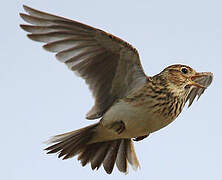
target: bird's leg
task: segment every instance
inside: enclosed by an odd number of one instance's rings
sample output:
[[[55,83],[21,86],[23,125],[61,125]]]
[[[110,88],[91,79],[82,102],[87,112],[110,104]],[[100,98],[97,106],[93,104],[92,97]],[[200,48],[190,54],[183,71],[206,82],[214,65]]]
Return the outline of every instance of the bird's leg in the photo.
[[[111,125],[107,127],[107,128],[112,130],[116,132],[117,134],[121,134],[125,129],[125,123],[122,121],[118,121],[111,124]]]
[[[133,141],[140,141],[148,137],[149,135],[150,134],[144,136],[140,136],[133,139]]]

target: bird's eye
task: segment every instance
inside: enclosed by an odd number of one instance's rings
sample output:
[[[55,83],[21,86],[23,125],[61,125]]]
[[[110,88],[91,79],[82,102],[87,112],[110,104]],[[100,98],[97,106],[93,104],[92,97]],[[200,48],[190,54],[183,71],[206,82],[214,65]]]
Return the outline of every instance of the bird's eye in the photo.
[[[187,74],[188,73],[188,69],[184,67],[181,69],[181,71],[183,74]]]

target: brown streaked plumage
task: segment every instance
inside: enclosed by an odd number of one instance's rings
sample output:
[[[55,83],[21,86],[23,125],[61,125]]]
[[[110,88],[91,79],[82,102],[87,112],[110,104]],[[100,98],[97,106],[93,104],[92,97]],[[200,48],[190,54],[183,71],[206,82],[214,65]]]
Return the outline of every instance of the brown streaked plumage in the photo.
[[[139,55],[136,49],[126,42],[114,36],[103,31],[78,22],[46,13],[24,6],[26,14],[20,12],[20,16],[30,25],[20,25],[22,29],[30,33],[28,37],[33,40],[45,43],[43,47],[48,51],[56,53],[56,58],[67,65],[73,71],[85,80],[93,94],[95,98],[95,103],[91,110],[87,113],[86,118],[91,120],[101,118],[99,122],[81,129],[63,134],[55,136],[49,141],[52,145],[46,148],[47,153],[58,153],[59,158],[67,159],[77,155],[83,167],[90,162],[92,170],[97,169],[102,165],[108,174],[112,173],[115,163],[120,172],[128,173],[128,162],[136,171],[139,165],[132,140],[139,141],[145,138],[151,133],[163,128],[176,119],[181,112],[186,102],[189,101],[189,107],[192,103],[196,96],[200,97],[211,83],[213,79],[213,73],[198,73],[188,66],[179,64],[170,66],[166,68],[158,74],[152,77],[146,76],[141,65]]]

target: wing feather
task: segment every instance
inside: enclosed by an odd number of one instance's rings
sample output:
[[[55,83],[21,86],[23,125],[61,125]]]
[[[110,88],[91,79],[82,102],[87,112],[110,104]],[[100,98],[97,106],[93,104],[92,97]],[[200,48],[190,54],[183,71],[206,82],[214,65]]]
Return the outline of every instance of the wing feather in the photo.
[[[24,5],[24,9],[28,14],[20,13],[20,16],[29,24],[23,25],[25,24],[20,25],[22,29],[28,32],[28,37],[33,40],[45,43],[43,47],[48,51],[56,53],[56,57],[59,61],[64,63],[73,71],[85,80],[95,98],[95,104],[86,116],[87,119],[95,119],[101,117],[110,106],[118,99],[126,96],[131,92],[142,86],[146,81],[146,76],[141,65],[139,55],[136,49],[126,42],[117,37],[103,31],[75,21],[36,10]]]

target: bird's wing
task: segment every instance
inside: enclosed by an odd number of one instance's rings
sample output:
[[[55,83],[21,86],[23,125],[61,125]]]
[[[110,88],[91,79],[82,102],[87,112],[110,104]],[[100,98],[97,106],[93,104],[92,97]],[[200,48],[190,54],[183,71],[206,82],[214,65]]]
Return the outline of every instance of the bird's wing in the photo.
[[[191,106],[193,102],[197,95],[199,100],[200,97],[204,92],[207,87],[212,83],[213,78],[213,74],[209,72],[203,72],[205,73],[201,73],[205,75],[198,78],[197,77],[194,81],[199,84],[205,87],[206,87],[206,88],[194,87],[188,95],[186,99],[186,103],[189,99],[189,103],[188,107],[190,107]]]
[[[56,53],[56,58],[67,65],[70,69],[83,78],[84,78],[95,98],[95,103],[92,109],[88,113],[86,117],[88,119],[95,119],[101,117],[108,108],[112,105],[114,101],[127,95],[128,93],[133,91],[144,84],[146,80],[146,76],[141,65],[139,55],[136,49],[126,42],[110,34],[103,31],[78,22],[39,11],[29,7],[23,6],[27,14],[20,13],[20,15],[29,25],[20,25],[22,29],[30,33],[26,36],[33,40],[45,43],[43,47],[48,51]]]

